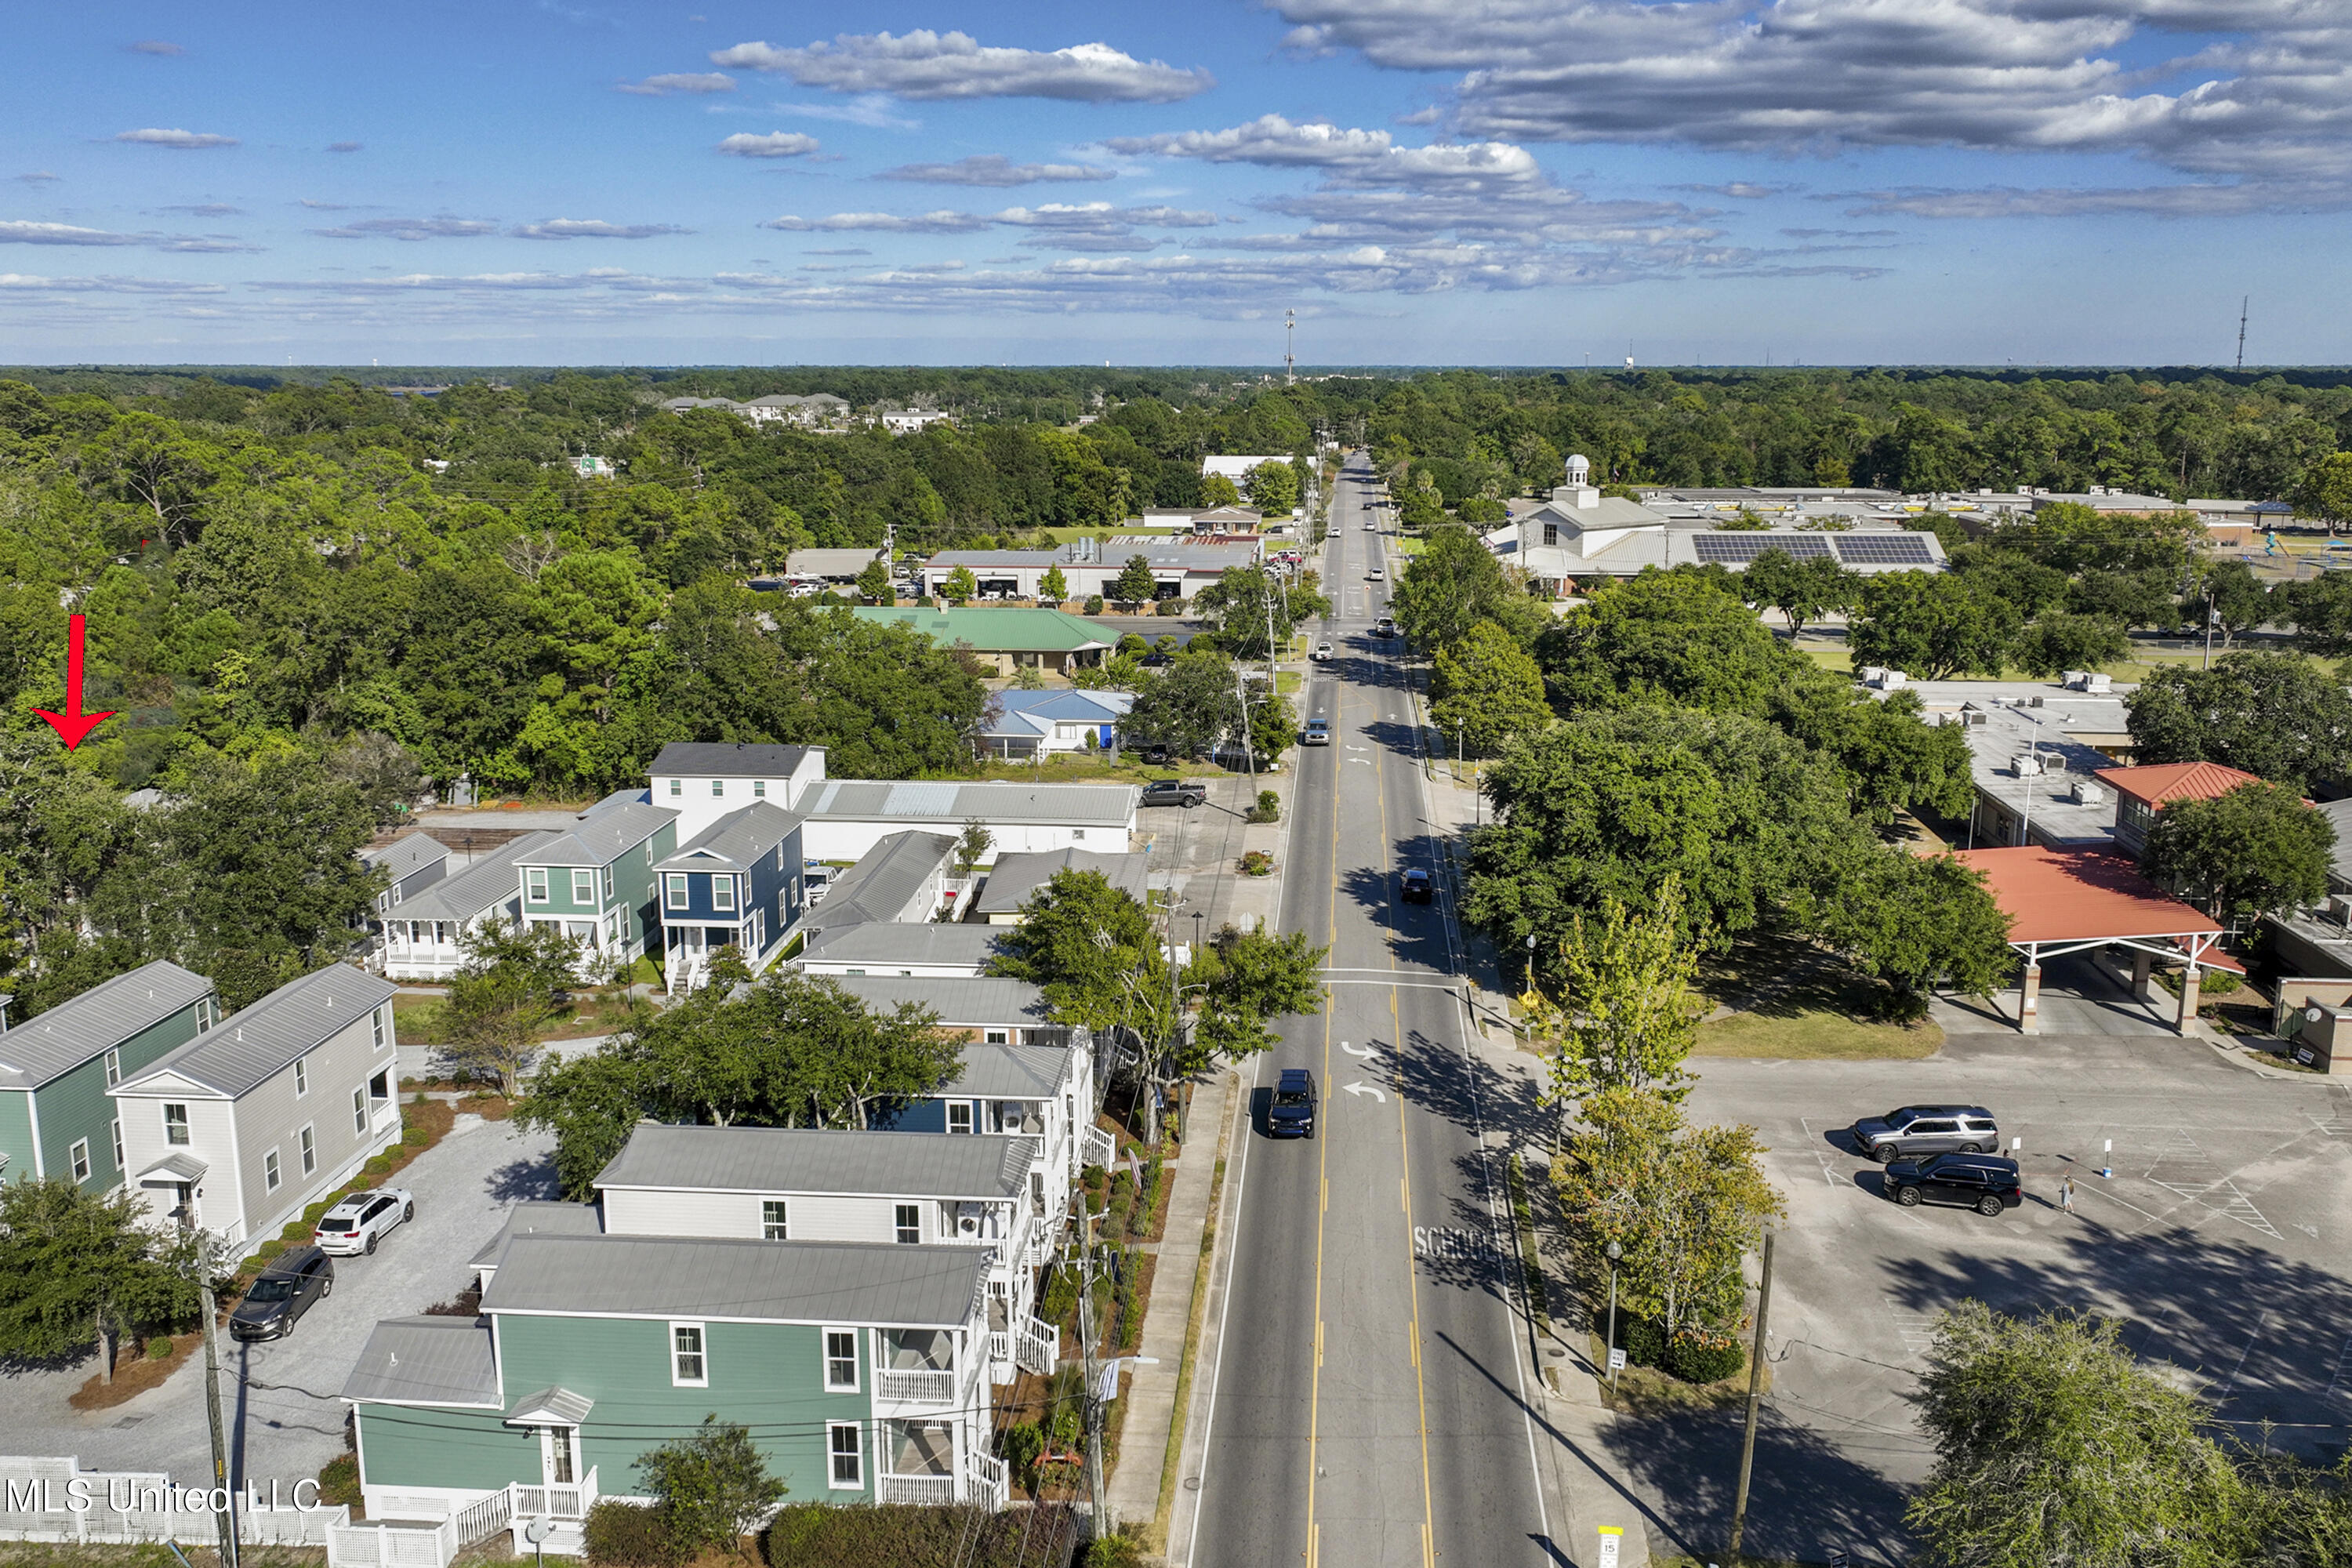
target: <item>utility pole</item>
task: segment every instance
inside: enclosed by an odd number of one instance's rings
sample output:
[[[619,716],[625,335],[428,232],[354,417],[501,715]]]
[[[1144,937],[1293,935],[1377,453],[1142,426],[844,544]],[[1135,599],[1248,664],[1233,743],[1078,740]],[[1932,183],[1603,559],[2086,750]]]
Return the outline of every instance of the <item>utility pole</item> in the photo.
[[[2235,365],[2237,371],[2242,372],[2243,367],[2244,347],[2250,295],[2242,296],[2242,312]]]
[[[1295,310],[1286,310],[1286,384],[1295,384]]]
[[[222,1568],[238,1568],[238,1552],[235,1494],[230,1489],[228,1454],[219,1388],[219,1364],[215,1336],[217,1306],[213,1286],[214,1247],[208,1243],[202,1251],[198,1277],[205,1364],[205,1390],[215,1487],[229,1504],[215,1516]]]
[[[1090,1499],[1090,1513],[1094,1539],[1102,1539],[1109,1533],[1109,1522],[1106,1515],[1101,1447],[1101,1403],[1098,1397],[1098,1372],[1096,1355],[1096,1325],[1092,1318],[1097,1261],[1093,1215],[1087,1215],[1079,1312],[1084,1376],[1083,1405],[1087,1446],[1085,1461]]]
[[[1733,1568],[1738,1568],[1746,1519],[1760,1396],[1772,1273],[1774,1234],[1769,1231],[1765,1234],[1759,1301],[1751,1363],[1750,1385],[1747,1400],[1741,1456],[1727,1555]]]

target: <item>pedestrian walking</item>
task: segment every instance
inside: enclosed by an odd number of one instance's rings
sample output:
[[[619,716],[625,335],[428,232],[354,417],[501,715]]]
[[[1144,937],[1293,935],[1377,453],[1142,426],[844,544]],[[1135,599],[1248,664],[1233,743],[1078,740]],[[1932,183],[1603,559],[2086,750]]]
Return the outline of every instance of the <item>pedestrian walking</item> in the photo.
[[[2063,1175],[2059,1189],[2060,1193],[2062,1212],[2070,1215],[2074,1214],[2074,1185],[2071,1172]]]

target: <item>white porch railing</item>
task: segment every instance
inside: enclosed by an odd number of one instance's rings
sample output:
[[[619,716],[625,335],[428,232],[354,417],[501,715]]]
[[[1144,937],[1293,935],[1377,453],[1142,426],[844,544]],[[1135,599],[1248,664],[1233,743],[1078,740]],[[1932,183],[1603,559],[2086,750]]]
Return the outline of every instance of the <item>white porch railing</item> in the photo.
[[[939,1505],[953,1504],[956,1500],[956,1479],[952,1474],[936,1475],[900,1475],[885,1473],[877,1477],[877,1500],[885,1504]]]
[[[919,1369],[883,1369],[877,1375],[877,1394],[880,1399],[942,1405],[951,1404],[954,1398],[954,1373],[950,1370]]]
[[[1003,1511],[1009,1504],[1009,1471],[1003,1460],[983,1452],[969,1451],[966,1455],[967,1500],[984,1503],[994,1510]]]
[[[1032,1315],[1020,1322],[1015,1354],[1018,1364],[1024,1370],[1040,1376],[1052,1376],[1057,1364],[1059,1331],[1054,1325]]]
[[[437,1521],[393,1521],[330,1525],[325,1534],[330,1568],[446,1568],[456,1554],[525,1521],[538,1518],[574,1521],[583,1519],[597,1498],[597,1469],[593,1466],[578,1483],[553,1486],[510,1484],[478,1498]]]
[[[1088,1127],[1082,1130],[1082,1164],[1109,1168],[1116,1158],[1117,1147],[1115,1140],[1108,1131],[1097,1127]]]

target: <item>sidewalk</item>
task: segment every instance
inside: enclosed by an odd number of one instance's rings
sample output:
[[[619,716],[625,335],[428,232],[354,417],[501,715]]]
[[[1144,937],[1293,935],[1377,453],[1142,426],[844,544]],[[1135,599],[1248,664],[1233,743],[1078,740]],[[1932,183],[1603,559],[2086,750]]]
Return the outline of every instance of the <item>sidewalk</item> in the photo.
[[[1108,1479],[1105,1499],[1113,1521],[1144,1524],[1152,1542],[1165,1541],[1166,1521],[1160,1519],[1169,1448],[1177,1426],[1179,1386],[1185,1370],[1184,1362],[1215,1168],[1227,1151],[1237,1077],[1229,1069],[1218,1068],[1195,1091],[1187,1121],[1192,1132],[1172,1166],[1174,1176],[1163,1239],[1157,1247],[1158,1265],[1153,1278],[1139,1353],[1151,1363],[1134,1366],[1123,1399],[1118,1463]]]

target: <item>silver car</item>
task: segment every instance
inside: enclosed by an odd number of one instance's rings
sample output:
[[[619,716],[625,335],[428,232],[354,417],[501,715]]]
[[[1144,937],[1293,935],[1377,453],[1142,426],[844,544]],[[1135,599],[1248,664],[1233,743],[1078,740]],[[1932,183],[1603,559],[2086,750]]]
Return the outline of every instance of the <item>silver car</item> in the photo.
[[[341,1201],[320,1217],[313,1238],[321,1250],[331,1255],[373,1254],[381,1237],[415,1215],[414,1194],[402,1188],[384,1188],[355,1194]]]

